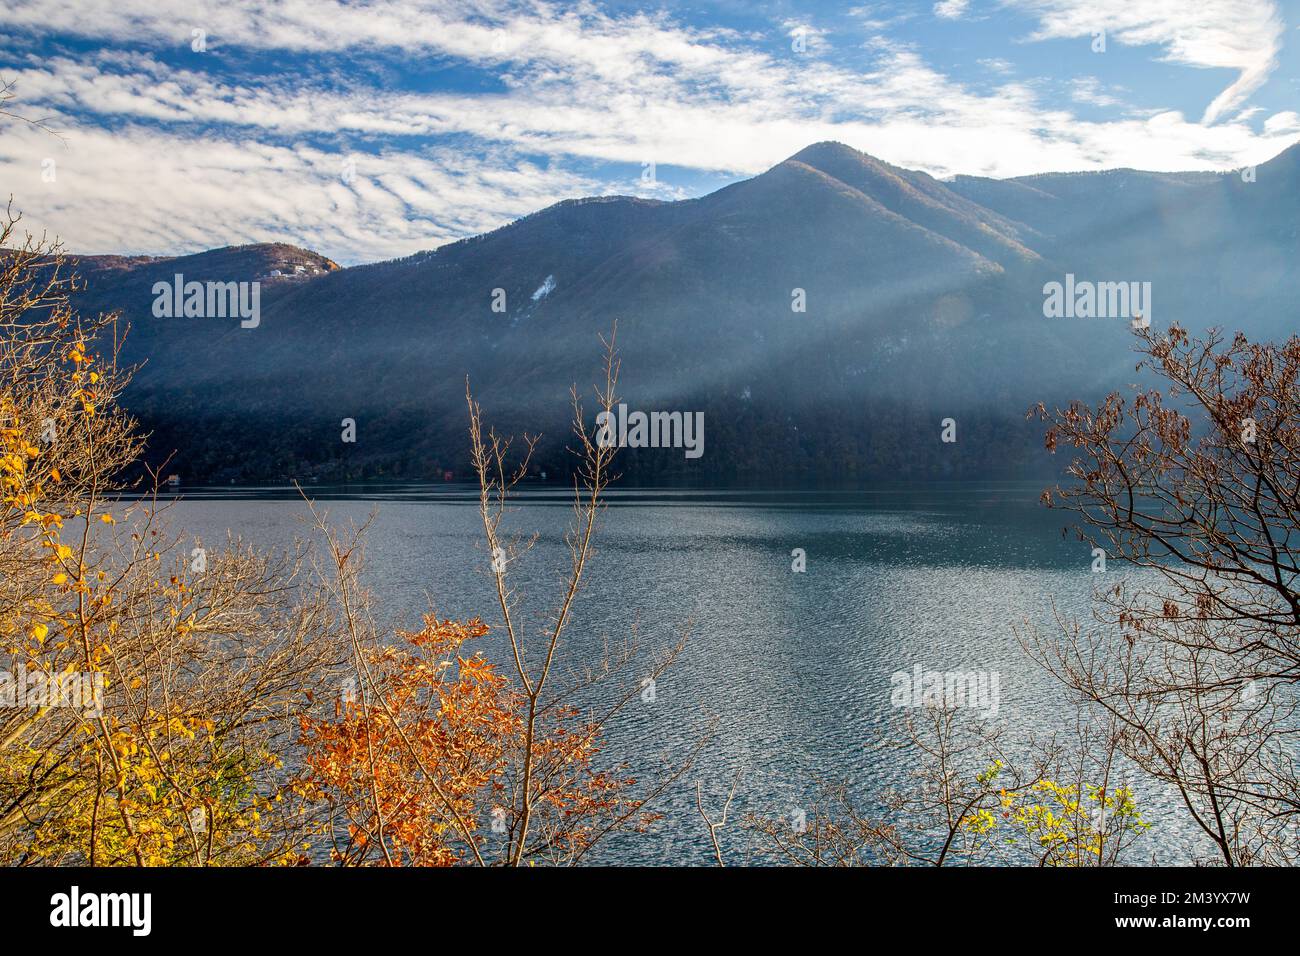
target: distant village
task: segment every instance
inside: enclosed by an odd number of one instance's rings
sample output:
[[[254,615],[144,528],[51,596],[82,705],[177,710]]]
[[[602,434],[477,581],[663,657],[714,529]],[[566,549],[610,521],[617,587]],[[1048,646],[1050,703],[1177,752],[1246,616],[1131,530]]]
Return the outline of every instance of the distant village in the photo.
[[[265,274],[256,278],[260,279],[288,278],[307,277],[326,274],[327,270],[318,266],[298,264],[293,265],[285,264],[280,268],[275,268],[270,270]]]

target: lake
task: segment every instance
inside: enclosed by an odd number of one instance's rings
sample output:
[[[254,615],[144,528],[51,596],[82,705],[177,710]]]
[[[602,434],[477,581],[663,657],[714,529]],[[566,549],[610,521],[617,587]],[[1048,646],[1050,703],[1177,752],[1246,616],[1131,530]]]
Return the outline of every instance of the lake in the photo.
[[[1064,728],[1073,715],[1057,685],[1024,656],[1013,629],[1027,621],[1050,630],[1053,610],[1086,619],[1094,586],[1125,572],[1119,564],[1095,575],[1088,546],[1060,532],[1071,516],[1039,505],[1040,484],[982,483],[914,486],[873,486],[852,491],[758,492],[623,489],[610,492],[586,589],[576,606],[567,659],[579,664],[635,631],[643,644],[667,644],[689,629],[687,650],[654,687],[653,702],[640,693],[608,729],[607,760],[627,763],[636,777],[648,779],[714,724],[713,736],[690,771],[656,806],[665,816],[649,833],[624,836],[603,846],[597,858],[608,863],[710,863],[713,851],[694,804],[697,781],[715,810],[738,778],[735,814],[753,812],[786,817],[809,804],[819,782],[845,781],[867,807],[884,786],[905,783],[908,768],[902,755],[868,747],[890,728],[892,675],[900,671],[984,671],[998,674],[998,721],[1012,738]],[[367,553],[367,576],[383,621],[412,626],[429,607],[443,617],[499,619],[476,507],[476,489],[459,486],[386,485],[361,488],[308,487],[335,523],[362,522],[375,511]],[[274,548],[308,536],[304,505],[292,488],[187,489],[169,513],[172,525],[213,549],[231,534]],[[556,583],[568,559],[561,535],[572,514],[564,487],[530,487],[508,520],[515,532],[539,535],[536,546],[513,570],[538,623],[556,601]],[[1128,861],[1178,862],[1207,852],[1167,794],[1138,783],[1139,805],[1156,826]],[[730,862],[742,862],[750,838],[736,825],[721,834]],[[792,571],[795,548],[806,555],[806,572]],[[482,645],[498,661],[501,643],[492,635]],[[606,698],[640,680],[629,674]]]

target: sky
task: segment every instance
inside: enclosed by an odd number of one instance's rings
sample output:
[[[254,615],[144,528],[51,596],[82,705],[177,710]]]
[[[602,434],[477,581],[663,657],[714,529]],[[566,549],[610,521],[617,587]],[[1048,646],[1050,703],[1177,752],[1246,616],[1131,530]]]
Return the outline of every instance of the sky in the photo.
[[[815,141],[837,140],[889,162],[936,175],[1022,176],[1040,172],[1128,167],[1155,170],[1231,170],[1264,162],[1300,139],[1300,0],[943,0],[923,2],[556,3],[528,0],[6,0],[0,7],[0,77],[16,95],[7,108],[46,127],[0,117],[0,191],[11,193],[28,229],[59,236],[73,253],[172,255],[249,242],[290,242],[350,264],[404,256],[496,228],[562,199],[621,193],[670,200],[698,196],[769,168]]]

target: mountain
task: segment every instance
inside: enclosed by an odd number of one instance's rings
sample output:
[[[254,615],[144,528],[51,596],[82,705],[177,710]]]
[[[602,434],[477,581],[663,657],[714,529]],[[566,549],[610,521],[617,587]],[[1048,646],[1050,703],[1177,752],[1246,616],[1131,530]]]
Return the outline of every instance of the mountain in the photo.
[[[508,431],[545,430],[537,465],[558,474],[566,468],[568,387],[593,382],[600,351],[597,335],[617,321],[624,394],[632,409],[704,411],[706,454],[690,461],[678,450],[629,450],[622,464],[630,479],[932,478],[1039,473],[1052,466],[1024,409],[1034,402],[1094,398],[1133,379],[1132,337],[1126,319],[1044,319],[1044,284],[1073,274],[1083,281],[1151,281],[1154,324],[1221,325],[1260,338],[1281,338],[1296,329],[1300,145],[1257,168],[1253,183],[1236,174],[1108,172],[1041,175],[1005,180],[961,176],[948,183],[888,164],[838,143],[818,143],[758,176],[696,199],[673,202],[606,196],[562,202],[492,232],[399,260],[348,268],[291,245],[243,246],[176,258],[82,257],[77,264],[88,285],[79,308],[122,311],[131,324],[125,355],[142,366],[125,399],[153,435],[153,455],[176,451],[172,466],[188,480],[268,479],[299,475],[424,478],[466,469],[464,388],[466,374],[490,418]],[[230,318],[155,318],[155,282],[260,280],[260,321],[251,329]],[[958,442],[939,442],[941,418],[958,421]],[[339,440],[344,418],[357,421],[355,444]]]
[[[817,143],[796,154],[792,159],[814,168],[885,206],[891,211],[931,231],[982,255],[987,259],[1002,265],[1036,260],[1040,257],[1023,243],[1038,240],[1038,235],[1024,225],[969,200],[926,174],[898,168],[837,143]]]

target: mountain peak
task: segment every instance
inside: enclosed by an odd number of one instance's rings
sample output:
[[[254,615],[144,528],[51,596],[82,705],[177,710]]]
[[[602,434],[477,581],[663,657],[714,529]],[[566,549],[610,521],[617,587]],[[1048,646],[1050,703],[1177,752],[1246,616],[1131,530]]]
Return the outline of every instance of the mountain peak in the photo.
[[[233,276],[246,276],[250,278],[271,278],[318,275],[339,270],[340,266],[332,260],[311,250],[285,243],[270,242],[221,247],[169,260],[170,267],[229,273]]]
[[[1261,170],[1282,173],[1284,181],[1289,173],[1294,175],[1294,171],[1300,170],[1300,141],[1297,141],[1260,166]]]
[[[839,142],[823,141],[806,147],[781,165],[810,167],[848,188],[867,197],[892,212],[999,265],[1032,260],[1039,257],[1022,242],[1022,228],[955,193],[926,174],[895,166]]]
[[[809,145],[790,157],[790,160],[801,162],[817,168],[819,162],[830,160],[853,160],[859,162],[865,161],[879,163],[880,161],[861,151],[837,141],[821,141]]]
[[[340,270],[341,266],[327,257],[308,249],[285,243],[270,242],[225,246],[177,256],[73,255],[70,260],[78,275],[94,284],[113,281],[139,281],[170,280],[176,273],[198,280],[230,281],[307,279]]]

